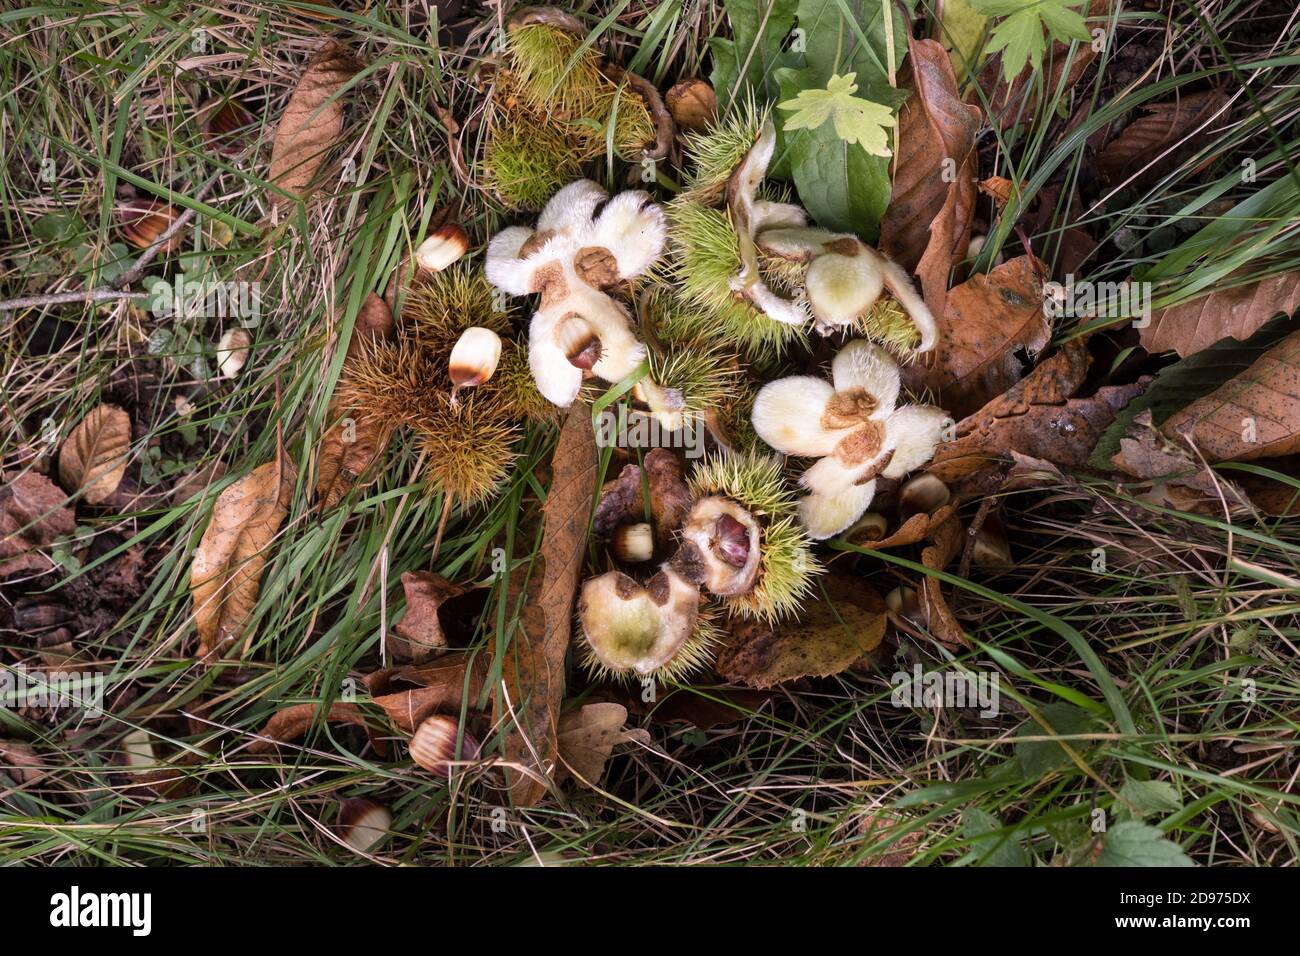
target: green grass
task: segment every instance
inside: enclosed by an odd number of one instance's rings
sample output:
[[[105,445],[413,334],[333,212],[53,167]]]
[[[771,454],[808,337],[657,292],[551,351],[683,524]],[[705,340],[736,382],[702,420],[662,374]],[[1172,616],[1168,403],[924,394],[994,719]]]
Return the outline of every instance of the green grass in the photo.
[[[709,683],[663,688],[646,726],[659,752],[632,746],[613,758],[602,791],[571,791],[494,828],[492,810],[506,799],[500,770],[484,763],[448,785],[413,766],[400,741],[384,760],[355,728],[327,726],[267,757],[245,752],[266,719],[287,704],[366,697],[358,679],[383,664],[380,635],[401,613],[400,573],[427,569],[482,588],[486,609],[462,642],[498,652],[518,633],[520,611],[498,569],[533,562],[540,547],[533,523],[557,429],[543,422],[525,426],[508,483],[491,502],[453,509],[436,560],[430,557],[445,502],[418,477],[419,444],[399,435],[369,485],[323,514],[311,503],[310,468],[360,305],[444,213],[466,225],[476,250],[506,221],[462,173],[483,145],[476,72],[493,53],[495,23],[476,22],[456,49],[435,48],[416,3],[383,5],[321,21],[269,3],[222,12],[175,2],[141,6],[88,2],[0,12],[0,299],[74,288],[123,257],[110,212],[121,186],[201,212],[183,247],[153,270],[171,277],[181,265],[225,281],[260,281],[263,312],[244,373],[234,381],[212,378],[221,320],[163,321],[135,304],[29,309],[0,319],[0,453],[5,477],[50,467],[52,446],[101,400],[127,406],[135,427],[129,476],[141,494],[118,509],[78,505],[77,532],[54,548],[61,571],[0,583],[0,650],[7,665],[41,663],[32,633],[13,622],[18,597],[93,603],[96,576],[133,548],[145,557],[138,595],[71,638],[81,661],[104,674],[109,691],[103,720],[0,708],[0,741],[32,747],[47,772],[22,784],[0,768],[0,861],[23,864],[359,864],[330,831],[340,798],[368,795],[393,809],[393,833],[375,854],[384,864],[512,864],[535,858],[595,863],[972,864],[1009,855],[1020,862],[1085,864],[1097,847],[1092,813],[1133,817],[1133,782],[1167,782],[1178,803],[1146,818],[1202,865],[1296,865],[1300,802],[1292,788],[1299,731],[1300,535],[1295,522],[1244,513],[1185,514],[1084,474],[998,497],[1016,561],[1012,567],[923,570],[914,551],[817,550],[831,571],[863,575],[881,594],[930,574],[940,580],[973,645],[954,654],[914,624],[867,668],[754,697]],[[1219,83],[1235,96],[1232,118],[1149,186],[1088,189],[1079,221],[1107,242],[1081,271],[1103,281],[1150,269],[1163,300],[1299,264],[1300,182],[1295,167],[1298,30],[1286,6],[1172,4],[1172,17],[1122,10],[1111,47],[1075,86],[1047,89],[1018,133],[996,132],[998,173],[1027,184],[1015,205],[994,222],[977,267],[1020,251],[1014,225],[1036,197],[1061,196],[1029,241],[1051,263],[1058,256],[1092,134],[1138,105]],[[274,455],[279,432],[300,476],[264,574],[245,663],[198,664],[187,571],[218,492]],[[270,135],[308,52],[325,35],[343,35],[370,64],[348,95],[348,132],[321,175],[332,187],[272,221],[264,179]],[[708,72],[706,39],[726,24],[719,4],[597,7],[584,20],[600,46],[660,84]],[[914,666],[998,674],[1002,705],[997,716],[892,704],[891,675]],[[203,100],[238,92],[256,116],[262,145],[233,162],[207,150],[192,115]],[[188,789],[155,797],[118,764],[126,736],[143,728]],[[653,718],[686,700],[733,707],[736,720],[703,728]],[[725,335],[774,347],[788,336],[740,324]],[[184,498],[172,494],[178,477],[225,471]],[[1077,733],[1059,728],[1065,704],[1080,716]],[[1092,112],[1073,126],[1054,121],[1092,103]],[[611,186],[627,174],[619,163],[599,171]],[[208,55],[194,52],[196,29],[207,29]],[[217,186],[201,200],[197,188],[220,171]],[[435,103],[462,126],[449,134]],[[622,466],[605,454],[603,478]]]

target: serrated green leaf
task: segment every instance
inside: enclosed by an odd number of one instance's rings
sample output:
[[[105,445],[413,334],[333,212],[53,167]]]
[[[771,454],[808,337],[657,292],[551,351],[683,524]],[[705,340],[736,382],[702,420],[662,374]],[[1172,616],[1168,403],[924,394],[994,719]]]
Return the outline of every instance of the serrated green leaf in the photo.
[[[1126,821],[1115,824],[1107,831],[1102,842],[1102,850],[1096,865],[1106,867],[1190,867],[1195,865],[1180,846],[1165,838],[1161,830],[1153,826],[1135,821]]]
[[[870,243],[879,235],[879,223],[889,202],[891,186],[888,159],[867,154],[860,147],[846,143],[839,138],[831,124],[826,124],[815,130],[794,130],[786,138],[790,173],[802,204],[818,225],[831,230],[856,233]],[[801,87],[799,75],[783,70],[781,81],[783,90],[794,96]]]
[[[961,816],[962,836],[973,841],[968,859],[972,866],[1023,867],[1028,865],[1027,856],[1017,833],[979,839],[1002,829],[1003,825],[995,815],[977,807],[970,807],[963,810]]]
[[[1049,38],[1064,43],[1074,40],[1087,41],[1090,37],[1084,18],[1073,8],[1079,6],[1084,0],[970,0],[975,9],[986,16],[1002,18],[993,29],[986,51],[991,54],[1002,50],[1003,77],[1009,84],[1030,64],[1035,71],[1040,69]]]
[[[1182,803],[1174,787],[1170,783],[1163,781],[1150,781],[1129,779],[1120,790],[1119,796],[1126,812],[1130,813],[1134,819],[1141,820],[1154,815],[1174,812],[1182,808]]]
[[[784,124],[787,134],[792,130],[819,130],[829,119],[837,137],[845,143],[858,145],[869,155],[887,157],[891,155],[886,128],[895,126],[895,118],[888,107],[854,96],[858,88],[855,74],[851,73],[843,76],[833,75],[823,90],[803,90],[795,97],[778,104],[778,108],[791,113]]]
[[[1025,740],[1015,743],[1015,755],[1026,778],[1032,780],[1072,763],[1062,744],[1054,740]],[[1088,732],[1093,718],[1088,712],[1072,704],[1064,702],[1055,702],[1039,708],[1039,712],[1059,737]],[[1035,721],[1030,720],[1017,732],[1017,737],[1039,737],[1047,735],[1047,731]],[[1070,748],[1077,751],[1081,748],[1073,742]]]

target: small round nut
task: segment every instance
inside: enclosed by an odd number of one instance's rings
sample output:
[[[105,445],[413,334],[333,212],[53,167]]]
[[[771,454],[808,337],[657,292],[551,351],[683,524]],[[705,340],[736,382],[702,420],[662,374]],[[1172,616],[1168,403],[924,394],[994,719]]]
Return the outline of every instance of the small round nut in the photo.
[[[411,757],[420,766],[431,773],[451,779],[454,763],[457,759],[457,739],[461,738],[460,759],[466,761],[478,760],[480,750],[478,742],[468,731],[461,734],[458,722],[449,716],[435,714],[424,721],[417,729],[408,746]]]
[[[238,376],[247,362],[250,353],[251,337],[247,330],[238,327],[228,330],[219,340],[216,352],[216,359],[222,377],[233,379]]]
[[[628,563],[638,563],[649,561],[654,555],[654,530],[651,524],[644,522],[639,523],[618,525],[611,536],[611,549],[618,560]]]
[[[383,805],[364,796],[342,800],[335,829],[340,838],[350,847],[359,853],[367,853],[387,836],[393,821],[392,813]]]

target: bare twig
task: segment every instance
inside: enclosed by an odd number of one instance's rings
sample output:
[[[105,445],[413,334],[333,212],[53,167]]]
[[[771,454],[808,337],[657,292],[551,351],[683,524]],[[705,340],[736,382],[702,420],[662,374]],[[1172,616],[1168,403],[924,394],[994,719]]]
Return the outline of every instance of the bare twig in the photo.
[[[139,280],[143,275],[145,269],[162,250],[167,242],[194,218],[196,210],[188,207],[168,225],[141,254],[131,268],[121,275],[110,285],[68,292],[29,296],[0,302],[0,312],[12,311],[30,308],[41,308],[55,305],[149,298],[151,294],[144,292],[125,292],[125,287]],[[200,187],[195,197],[196,201],[201,201],[215,184],[220,174],[214,175]]]

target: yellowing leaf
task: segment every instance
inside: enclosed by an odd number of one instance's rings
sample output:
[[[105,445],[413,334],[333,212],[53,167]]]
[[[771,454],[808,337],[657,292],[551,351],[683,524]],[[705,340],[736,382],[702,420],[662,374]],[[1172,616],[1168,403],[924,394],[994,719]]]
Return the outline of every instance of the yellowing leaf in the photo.
[[[779,108],[794,113],[785,122],[785,131],[803,129],[814,130],[820,128],[829,118],[833,123],[836,134],[844,143],[860,145],[869,155],[885,157],[891,155],[885,128],[895,125],[893,113],[888,107],[853,95],[857,90],[856,73],[849,73],[843,76],[833,75],[824,90],[803,90],[795,97],[779,104]]]

